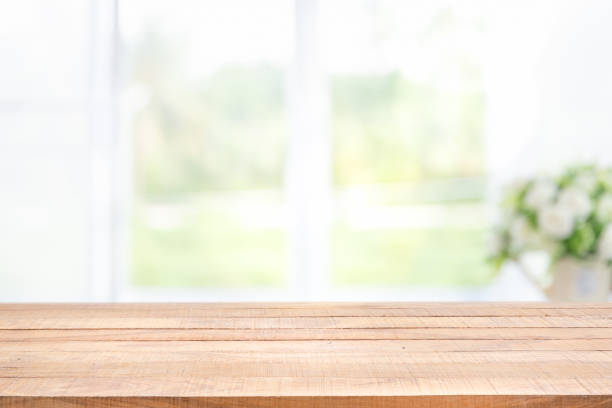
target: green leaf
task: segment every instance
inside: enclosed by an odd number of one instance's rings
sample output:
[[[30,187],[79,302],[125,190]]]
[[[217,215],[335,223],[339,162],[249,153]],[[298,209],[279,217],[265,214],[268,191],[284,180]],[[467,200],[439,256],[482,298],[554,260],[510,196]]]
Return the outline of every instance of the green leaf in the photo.
[[[569,253],[579,258],[583,258],[591,252],[593,252],[596,240],[596,234],[591,224],[586,222],[577,226],[573,233],[566,241],[566,245]]]

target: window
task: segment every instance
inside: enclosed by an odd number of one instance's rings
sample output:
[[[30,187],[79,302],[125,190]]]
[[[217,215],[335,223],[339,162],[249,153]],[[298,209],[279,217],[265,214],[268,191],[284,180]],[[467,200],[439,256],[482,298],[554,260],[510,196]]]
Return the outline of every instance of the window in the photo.
[[[139,288],[273,288],[322,293],[338,287],[411,285],[440,286],[477,285],[487,282],[480,216],[484,194],[482,53],[482,4],[475,2],[325,1],[300,0],[296,1],[219,1],[121,1],[119,9],[124,71],[123,112],[128,122],[127,133],[132,141],[131,260],[129,285]]]

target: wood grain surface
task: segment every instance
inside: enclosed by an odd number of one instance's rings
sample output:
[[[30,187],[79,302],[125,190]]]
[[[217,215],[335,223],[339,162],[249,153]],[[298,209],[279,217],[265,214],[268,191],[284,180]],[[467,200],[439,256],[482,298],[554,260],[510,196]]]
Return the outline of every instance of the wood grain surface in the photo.
[[[27,407],[391,407],[612,407],[612,304],[484,303],[257,303],[211,304],[0,304],[0,406]]]

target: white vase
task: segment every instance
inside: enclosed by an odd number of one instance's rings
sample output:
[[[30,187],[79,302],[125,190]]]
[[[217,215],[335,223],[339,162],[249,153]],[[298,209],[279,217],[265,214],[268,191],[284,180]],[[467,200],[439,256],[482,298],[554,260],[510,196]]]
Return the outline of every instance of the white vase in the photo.
[[[551,265],[551,274],[552,280],[550,285],[545,291],[549,299],[553,301],[566,302],[600,302],[607,301],[610,292],[611,280],[611,275],[610,268],[600,261],[594,260],[579,260],[567,257],[563,258]]]

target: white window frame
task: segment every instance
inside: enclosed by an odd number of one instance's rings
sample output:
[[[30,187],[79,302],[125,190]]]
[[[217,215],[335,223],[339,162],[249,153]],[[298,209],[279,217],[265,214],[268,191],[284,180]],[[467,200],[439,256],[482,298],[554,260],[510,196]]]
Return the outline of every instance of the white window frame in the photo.
[[[116,188],[118,179],[117,174],[118,113],[117,109],[118,93],[118,30],[117,0],[89,0],[89,83],[87,107],[88,114],[91,173],[91,233],[89,298],[93,301],[109,301],[117,299],[115,286],[118,257],[116,255],[118,233],[116,212],[118,205]]]

